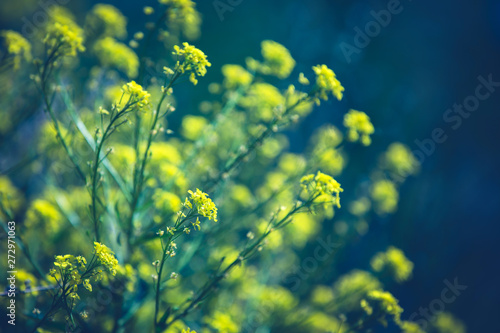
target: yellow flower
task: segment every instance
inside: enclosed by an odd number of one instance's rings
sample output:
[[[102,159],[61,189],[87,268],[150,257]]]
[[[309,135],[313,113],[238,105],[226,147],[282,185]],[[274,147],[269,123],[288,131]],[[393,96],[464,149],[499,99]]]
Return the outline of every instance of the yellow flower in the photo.
[[[149,102],[150,95],[147,91],[143,90],[142,86],[138,84],[134,81],[131,81],[122,86],[122,92],[126,94],[127,96],[126,97],[130,99],[130,102],[135,103],[137,103],[138,108],[142,108],[150,105],[150,100]]]
[[[283,171],[286,175],[297,176],[303,173],[307,165],[307,161],[303,156],[295,154],[290,153],[282,154],[278,163],[279,169]]]
[[[226,64],[222,68],[222,73],[224,77],[224,85],[226,89],[232,89],[237,88],[241,86],[248,86],[253,80],[253,75],[241,66],[239,65]]]
[[[283,106],[285,102],[285,99],[278,89],[272,85],[267,83],[255,83],[250,87],[246,96],[241,99],[240,104],[251,111],[251,115],[254,120],[262,120],[267,122],[271,120],[283,110]]]
[[[174,46],[174,50],[173,54],[183,58],[183,62],[179,61],[178,60],[177,65],[178,70],[182,73],[191,72],[191,76],[190,80],[196,85],[197,81],[194,76],[204,76],[207,71],[206,67],[210,67],[211,63],[207,59],[206,55],[200,50],[186,42],[183,44],[183,48],[181,48],[177,45]]]
[[[178,211],[181,207],[182,202],[178,196],[173,193],[164,191],[160,189],[157,189],[153,197],[156,208],[161,210],[162,212],[169,213],[174,213]]]
[[[8,177],[4,176],[0,176],[0,204],[11,214],[15,213],[21,206],[24,200],[20,191],[13,184]],[[1,210],[0,213],[0,218],[7,219],[7,218]]]
[[[354,215],[360,217],[364,215],[368,212],[371,207],[371,203],[369,199],[366,197],[362,197],[357,200],[353,201],[349,204],[349,212]]]
[[[300,84],[305,85],[309,85],[310,83],[309,79],[306,77],[305,77],[304,73],[301,72],[299,75],[299,76],[298,80]]]
[[[388,180],[380,180],[375,182],[372,186],[370,195],[375,203],[375,209],[378,214],[382,214],[393,213],[397,208],[399,196],[398,192],[394,183]]]
[[[348,326],[332,315],[329,315],[323,312],[319,311],[314,311],[308,315],[307,319],[304,324],[307,325],[307,331],[313,333],[321,333],[325,332],[325,327],[333,327],[337,328],[333,331],[336,333],[345,333],[349,332]]]
[[[167,13],[167,24],[170,28],[169,31],[182,31],[185,36],[190,40],[196,39],[200,33],[201,17],[196,8],[196,3],[191,0],[159,0],[160,3],[169,6]]]
[[[344,88],[336,77],[335,73],[325,65],[321,65],[313,66],[313,70],[316,75],[316,88],[317,90],[316,103],[319,104],[319,98],[324,100],[328,100],[328,94],[330,93],[334,96],[340,101],[342,99],[343,95]]]
[[[311,297],[311,302],[315,305],[323,306],[326,305],[331,302],[335,299],[335,296],[332,289],[329,286],[319,285],[312,290]]]
[[[229,314],[220,312],[221,311],[216,311],[212,316],[212,318],[206,320],[208,325],[212,328],[218,332],[233,333],[239,332],[239,327],[234,322],[232,318]]]
[[[127,21],[126,17],[115,7],[111,5],[105,4],[96,4],[86,18],[86,22],[89,27],[93,30],[97,32],[102,36],[107,36],[114,37],[122,39],[122,38],[126,37],[127,33],[126,27]]]
[[[400,143],[396,142],[392,143],[384,154],[382,158],[383,166],[395,175],[401,177],[406,177],[417,172],[419,168],[419,164],[415,157],[407,146]]]
[[[29,61],[31,60],[31,44],[20,34],[14,31],[10,30],[0,31],[0,36],[4,38],[4,45],[6,48],[8,54],[13,56],[13,66],[15,70],[19,69],[22,60]]]
[[[313,110],[314,104],[307,93],[296,90],[294,85],[290,85],[285,93],[286,99],[286,109],[290,110],[292,117],[292,119],[295,118],[298,120],[297,116],[304,117],[306,116]]]
[[[354,270],[340,277],[333,286],[333,293],[338,300],[342,300],[340,311],[347,312],[357,309],[362,298],[366,297],[367,293],[372,290],[378,289],[382,287],[381,282],[368,272],[359,270]]]
[[[466,329],[465,325],[459,320],[455,318],[452,314],[445,312],[440,312],[435,316],[435,320],[430,321],[430,325],[432,328],[432,332],[449,333],[465,333]]]
[[[400,324],[400,316],[403,310],[398,304],[398,300],[394,296],[388,292],[377,290],[373,290],[368,293],[366,299],[362,300],[361,304],[363,308],[368,315],[372,315],[374,312],[381,320],[385,321],[386,314],[392,317],[395,323]]]
[[[313,148],[313,157],[317,164],[318,168],[325,171],[334,176],[335,176],[341,173],[346,163],[342,152],[337,148],[343,140],[343,137],[340,131],[335,127],[331,125],[327,125],[320,128],[314,135],[312,139]]]
[[[36,199],[31,203],[26,215],[25,223],[27,227],[31,228],[35,228],[40,231],[42,229],[44,233],[53,234],[59,232],[64,225],[63,222],[63,217],[57,207],[49,201],[42,199]]]
[[[404,254],[401,250],[391,246],[387,250],[386,252],[379,252],[371,259],[370,264],[373,270],[380,273],[390,275],[393,279],[399,283],[406,281],[411,276],[413,268],[413,264]]]
[[[199,214],[206,217],[210,220],[214,219],[214,222],[217,222],[217,208],[213,202],[208,196],[209,195],[198,189],[194,193],[190,189],[188,192],[190,195],[190,200],[194,203]],[[190,201],[187,198],[185,205],[192,206]]]
[[[352,142],[357,142],[361,137],[361,143],[366,146],[371,145],[371,140],[370,135],[374,133],[374,127],[370,120],[369,116],[363,112],[351,109],[344,117],[344,125],[348,130],[347,139]]]
[[[136,77],[138,72],[139,64],[139,59],[135,52],[124,44],[117,41],[111,37],[105,37],[105,38],[98,40],[95,44],[93,49],[100,62],[105,66],[115,67],[120,70],[126,73],[128,77]]]
[[[197,116],[187,115],[182,119],[181,132],[184,137],[190,140],[194,141],[198,139],[202,134],[204,129],[207,125],[207,119],[203,117]]]
[[[91,286],[90,281],[89,279],[85,279],[83,282],[83,286],[88,290],[91,292],[92,290],[92,284]]]
[[[330,176],[318,171],[316,175],[312,174],[307,175],[303,177],[300,182],[302,187],[310,197],[321,196],[314,201],[319,201],[323,202],[323,199],[328,199],[323,203],[328,203],[336,206],[340,208],[340,200],[339,195],[343,190],[340,185],[335,179]]]
[[[32,274],[26,270],[22,269],[18,269],[17,271],[16,282],[20,284],[20,289],[24,291],[25,290],[32,287],[37,285],[37,278]]]
[[[247,66],[252,70],[254,70],[266,75],[272,75],[284,80],[290,75],[294,68],[296,63],[292,57],[288,49],[279,43],[269,40],[264,40],[261,44],[261,51],[264,61],[261,63],[255,59],[249,58],[247,61]]]
[[[79,34],[83,34],[83,30],[75,23],[75,16],[70,12],[68,8],[61,6],[55,5],[50,7],[47,14],[49,18],[48,25],[54,24],[55,22],[68,26],[72,30]]]
[[[185,329],[184,329],[180,332],[183,333],[197,333],[196,331],[192,330],[189,328]]]
[[[113,250],[112,252],[107,246],[97,242],[94,242],[94,252],[98,259],[101,264],[106,267],[109,272],[113,275],[116,275],[116,270],[118,266],[118,260],[115,258]]]
[[[425,333],[427,332],[423,331],[417,323],[408,321],[402,321],[400,325],[399,325],[402,330],[402,333]],[[450,331],[450,333],[460,333],[457,331]]]
[[[47,33],[44,42],[49,48],[49,54],[54,53],[54,56],[76,56],[77,52],[81,52],[85,51],[85,47],[82,45],[83,41],[83,37],[80,33],[81,29],[76,29],[67,25],[63,25],[58,22],[56,22],[47,27]]]
[[[144,14],[146,15],[150,15],[154,13],[154,9],[153,8],[149,6],[145,6],[143,9]]]
[[[51,269],[49,275],[59,281],[65,281],[73,287],[73,291],[77,291],[77,286],[82,283],[81,275],[85,272],[85,268],[78,264],[83,261],[82,260],[83,257],[76,258],[72,255],[59,255],[55,257],[56,261],[54,262],[54,266],[56,269]]]

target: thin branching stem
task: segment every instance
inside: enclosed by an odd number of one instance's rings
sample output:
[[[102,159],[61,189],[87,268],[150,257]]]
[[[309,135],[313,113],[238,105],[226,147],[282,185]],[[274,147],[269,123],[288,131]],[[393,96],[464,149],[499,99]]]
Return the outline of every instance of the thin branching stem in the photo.
[[[127,240],[130,247],[133,230],[133,223],[135,212],[137,208],[141,194],[143,189],[146,167],[152,143],[157,133],[156,129],[160,115],[162,106],[173,84],[181,75],[183,74],[176,69],[170,80],[169,84],[163,89],[163,93],[154,112],[154,115],[151,127],[149,131],[145,150],[141,159],[136,164],[134,168],[134,172],[132,196],[132,200],[130,204],[130,214],[127,229]],[[135,148],[139,150],[139,147]]]
[[[117,121],[122,117],[129,112],[134,103],[130,98],[126,105],[119,111],[113,114],[106,128],[103,133],[101,140],[98,140],[96,132],[96,143],[97,145],[95,154],[95,158],[92,171],[91,178],[92,176],[91,193],[92,202],[91,206],[92,216],[94,224],[94,229],[96,241],[100,242],[99,222],[100,218],[99,214],[97,210],[97,205],[99,200],[97,191],[98,187],[98,180],[100,177],[99,167],[101,163],[107,156],[101,157],[103,147],[106,140],[123,122],[117,124]]]
[[[298,203],[283,217],[276,222],[273,223],[275,216],[271,219],[269,228],[253,243],[253,244],[241,251],[238,257],[234,260],[221,272],[217,274],[202,287],[196,294],[197,296],[188,302],[186,308],[168,320],[168,316],[164,316],[165,322],[158,323],[157,332],[159,332],[166,329],[179,320],[184,318],[201,302],[208,297],[210,293],[217,285],[220,281],[224,279],[231,270],[242,262],[248,259],[256,253],[265,240],[273,230],[278,229],[287,225],[295,214],[306,208],[309,208],[318,197],[320,195],[316,194],[304,202]]]

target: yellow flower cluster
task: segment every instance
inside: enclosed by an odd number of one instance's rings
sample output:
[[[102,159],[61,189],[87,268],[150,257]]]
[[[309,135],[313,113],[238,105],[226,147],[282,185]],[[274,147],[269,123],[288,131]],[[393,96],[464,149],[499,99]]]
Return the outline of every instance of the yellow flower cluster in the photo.
[[[192,330],[188,327],[187,329],[184,329],[180,332],[183,333],[197,333],[196,331]]]
[[[265,75],[272,75],[284,80],[290,75],[294,68],[296,63],[292,57],[288,49],[281,44],[271,40],[264,40],[261,44],[261,53],[264,60],[262,63],[252,58],[247,58],[247,65],[249,69],[259,72]]]
[[[340,207],[340,200],[339,195],[343,190],[340,184],[332,177],[319,171],[318,171],[316,175],[312,174],[302,177],[300,182],[302,187],[307,193],[311,197],[319,195],[321,199],[320,201],[330,202],[333,205]],[[329,200],[322,200],[327,199]]]
[[[282,45],[274,41],[268,40],[264,40],[261,44],[261,51],[264,61],[263,68],[260,68],[267,74],[271,74],[283,79],[288,77],[294,69],[296,62],[292,57],[288,49]]]
[[[383,156],[383,166],[391,172],[396,175],[400,177],[406,177],[417,172],[419,168],[419,164],[415,157],[407,146],[401,143],[395,142],[390,145],[388,149]]]
[[[239,328],[237,324],[233,320],[229,314],[220,312],[221,311],[216,311],[212,316],[212,318],[207,318],[206,323],[217,332],[235,333],[239,332]]]
[[[47,33],[44,42],[48,47],[50,51],[49,53],[53,51],[55,56],[76,56],[78,51],[82,52],[85,51],[85,47],[82,45],[83,41],[83,38],[79,30],[71,28],[67,25],[63,25],[56,21],[55,23],[47,27]]]
[[[328,100],[328,94],[330,93],[334,96],[340,101],[342,99],[343,95],[344,88],[336,77],[335,73],[325,65],[321,65],[313,66],[313,70],[316,75],[316,87],[317,91],[316,96],[316,102],[319,106],[319,99]]]
[[[292,57],[288,49],[281,44],[271,40],[264,40],[261,44],[261,53],[264,60],[262,63],[252,58],[247,58],[247,65],[250,69],[261,73],[265,75],[272,75],[284,80],[290,75],[294,68],[296,63]]]
[[[106,267],[106,268],[113,276],[116,275],[116,271],[118,266],[118,260],[114,257],[114,252],[109,249],[108,247],[103,244],[96,242],[94,242],[94,253],[101,264],[102,265]]]
[[[400,284],[410,278],[413,270],[413,264],[404,254],[401,250],[391,246],[387,250],[386,252],[380,252],[375,255],[371,260],[370,264],[372,268],[375,272],[382,273],[383,275],[387,274]]]
[[[180,198],[176,194],[159,189],[157,189],[153,196],[155,207],[165,214],[174,213],[178,211],[181,207],[182,202]]]
[[[76,292],[78,289],[78,285],[83,283],[82,279],[82,275],[86,272],[86,266],[87,262],[85,258],[81,256],[76,257],[68,254],[63,256],[59,255],[55,257],[54,268],[50,270],[49,275],[56,279],[62,284],[69,285],[71,289],[71,293],[70,298],[77,299],[79,298]],[[91,285],[89,289],[88,282],[84,286],[91,291]]]
[[[317,305],[322,306],[326,305],[334,300],[335,296],[332,290],[333,289],[328,286],[322,285],[317,285],[312,291],[310,298],[313,305]]]
[[[183,73],[191,71],[190,80],[196,86],[197,82],[196,76],[204,76],[207,71],[206,67],[210,67],[211,63],[207,61],[207,56],[200,50],[186,42],[183,44],[183,48],[181,48],[177,45],[174,46],[174,50],[173,54],[184,58],[183,62],[178,61],[176,67]]]
[[[402,321],[400,325],[399,325],[402,330],[402,333],[425,333],[427,332],[423,331],[417,323],[408,321]],[[458,333],[454,331],[453,331],[453,333]]]
[[[57,207],[52,203],[44,199],[35,199],[30,205],[26,213],[25,223],[27,227],[35,229],[44,233],[51,234],[56,234],[60,231],[63,226],[63,217]]]
[[[314,145],[315,143],[315,149],[321,150],[330,147],[335,147],[339,145],[343,140],[343,136],[340,130],[336,127],[332,125],[325,125],[320,127],[314,135],[313,140]]]
[[[349,204],[349,212],[354,215],[360,217],[361,217],[367,213],[371,208],[371,204],[370,200],[366,197],[362,197],[353,201]]]
[[[398,301],[393,295],[388,292],[378,290],[374,290],[369,292],[366,298],[361,301],[361,307],[363,308],[367,315],[371,316],[373,314],[377,315],[377,319],[384,323],[386,322],[386,316],[390,316],[396,324],[400,324],[400,316],[403,311],[403,309],[399,306]]]
[[[466,329],[464,325],[461,321],[457,319],[451,314],[447,312],[440,312],[435,316],[435,320],[431,321],[430,325],[433,329],[429,332],[450,333],[465,333]]]
[[[193,208],[193,202],[195,205],[198,213],[203,216],[210,220],[214,219],[214,222],[217,222],[217,208],[213,202],[208,196],[209,195],[198,189],[194,193],[190,189],[188,192],[190,195],[190,199],[186,198],[184,205],[189,208]]]
[[[222,73],[224,77],[224,85],[226,89],[234,89],[243,86],[248,86],[253,80],[253,75],[241,66],[239,65],[227,64],[222,67]]]
[[[399,198],[399,194],[394,183],[389,180],[380,180],[375,182],[372,186],[370,195],[375,203],[375,209],[378,214],[383,214],[392,213],[396,210],[398,203]]]
[[[342,171],[346,163],[342,152],[337,148],[343,140],[343,135],[334,125],[327,125],[318,129],[312,139],[313,149],[313,156],[316,161],[318,167],[328,173],[334,176],[339,175]]]
[[[206,127],[208,122],[206,118],[199,116],[188,115],[182,118],[181,132],[184,137],[189,140],[195,141],[202,135],[203,131]]]
[[[284,95],[286,96],[286,109],[290,110],[293,119],[298,120],[297,116],[304,117],[308,115],[314,108],[314,104],[309,97],[308,93],[303,92],[295,89],[295,85],[289,85],[289,86]]]
[[[8,210],[9,214],[13,214],[21,207],[23,200],[22,194],[13,184],[8,177],[4,176],[0,176],[0,203],[5,210]],[[7,218],[0,209],[0,218],[7,219]]]
[[[244,107],[250,109],[253,120],[260,121],[270,121],[278,114],[279,108],[284,105],[285,99],[278,89],[272,85],[267,83],[255,83],[250,87],[246,96],[241,99],[240,104]]]
[[[196,9],[196,4],[191,0],[159,0],[159,3],[171,6],[168,10],[168,24],[171,29],[176,30],[181,30],[186,37],[190,40],[198,38],[200,31],[201,19],[200,15]]]
[[[65,25],[69,27],[69,29],[80,35],[83,35],[83,30],[76,24],[75,20],[75,16],[66,7],[54,5],[49,8],[48,13],[49,21],[48,19],[47,26],[53,25],[55,23],[60,23],[61,25]]]
[[[309,79],[304,75],[305,74],[301,72],[299,75],[298,82],[303,85],[309,85],[310,83]]]
[[[142,86],[138,84],[134,81],[131,81],[122,86],[122,91],[126,96],[132,103],[136,103],[139,108],[141,109],[145,107],[150,105],[150,94],[145,90],[143,90]]]
[[[20,291],[24,291],[30,288],[36,287],[39,283],[38,279],[31,273],[27,270],[23,269],[17,269],[16,283],[17,282],[18,282],[20,286]],[[33,290],[33,295],[37,295],[38,293],[34,291]]]
[[[97,57],[104,66],[112,66],[126,73],[128,77],[132,78],[137,76],[139,65],[139,58],[133,50],[124,44],[119,42],[111,37],[106,37],[97,41],[94,45],[94,51]]]
[[[376,290],[382,288],[381,282],[368,272],[360,270],[354,270],[340,277],[333,286],[333,294],[335,298],[342,301],[340,311],[349,312],[358,309],[361,300],[372,290]]]
[[[325,312],[313,310],[308,313],[307,320],[304,321],[304,325],[307,327],[306,330],[307,332],[316,333],[320,333],[325,332],[325,327],[335,327],[335,333],[348,333],[349,329],[346,324],[339,319],[333,315],[326,314]]]
[[[15,70],[19,69],[22,60],[29,61],[31,60],[31,44],[20,34],[14,31],[10,30],[0,31],[0,36],[4,38],[4,45],[7,50],[8,54],[13,56],[13,66]]]
[[[267,286],[262,286],[259,291],[256,291],[256,295],[259,302],[259,304],[269,304],[272,309],[277,312],[286,313],[290,313],[298,304],[298,300],[290,290],[282,286],[277,286],[269,285]]]
[[[301,174],[305,171],[307,164],[306,158],[301,155],[290,153],[283,153],[280,157],[278,164],[280,170],[287,175],[293,176],[297,176]]]
[[[102,36],[106,36],[115,37],[120,39],[126,37],[127,33],[126,27],[127,21],[126,17],[115,7],[111,5],[105,4],[96,4],[92,9],[90,13],[87,15],[86,22],[89,28],[94,31],[98,32]]]
[[[49,275],[56,279],[61,286],[70,286],[70,293],[69,298],[75,300],[79,298],[77,293],[78,285],[82,284],[87,290],[92,291],[91,278],[98,280],[101,278],[102,269],[98,268],[103,265],[113,276],[115,275],[118,267],[118,261],[115,257],[113,252],[106,246],[100,243],[94,242],[94,256],[96,260],[93,259],[88,267],[86,258],[82,256],[64,255],[65,256],[59,255],[55,257],[54,267],[50,270]]]
[[[374,133],[374,127],[370,120],[369,116],[363,112],[351,109],[345,114],[343,124],[348,130],[347,139],[352,142],[356,142],[361,139],[361,143],[366,146],[371,145],[371,140],[370,135]]]

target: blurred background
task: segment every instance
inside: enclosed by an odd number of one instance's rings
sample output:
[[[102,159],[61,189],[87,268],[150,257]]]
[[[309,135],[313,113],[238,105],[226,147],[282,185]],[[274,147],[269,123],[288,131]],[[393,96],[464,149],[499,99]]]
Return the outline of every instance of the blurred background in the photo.
[[[446,280],[468,286],[455,301],[446,305],[446,311],[451,311],[464,321],[469,332],[494,332],[498,330],[496,316],[500,308],[500,293],[498,260],[500,189],[498,144],[500,140],[500,87],[493,87],[489,98],[481,101],[474,112],[454,113],[454,122],[444,119],[449,109],[473,96],[481,82],[478,77],[500,82],[500,1],[490,0],[466,1],[445,1],[327,0],[300,1],[296,0],[223,0],[219,1],[206,0],[196,2],[203,16],[202,35],[194,44],[204,51],[212,62],[212,68],[199,86],[221,80],[220,67],[226,63],[244,64],[246,56],[259,57],[261,40],[272,39],[286,46],[297,62],[297,71],[310,71],[310,65],[325,63],[334,70],[345,88],[345,96],[341,103],[326,101],[305,120],[299,132],[290,133],[291,150],[300,152],[314,129],[327,122],[341,126],[343,114],[350,108],[366,111],[377,129],[373,139],[373,158],[391,142],[400,140],[422,156],[421,174],[410,178],[401,188],[399,210],[395,215],[374,220],[368,233],[348,246],[340,263],[346,270],[365,265],[373,252],[383,250],[389,245],[398,246],[416,264],[412,281],[392,290],[405,310],[404,318],[440,297]],[[36,10],[51,1],[20,0],[1,3],[0,29],[22,29],[25,18],[30,18]],[[135,18],[149,1],[98,1],[116,5],[129,19],[129,33],[142,29],[143,21]],[[86,11],[94,5],[94,1],[59,0],[59,4],[67,5],[75,13]],[[196,111],[200,98],[191,99],[189,90],[184,90],[177,96],[179,105]],[[387,24],[377,24],[373,12],[387,11],[393,3],[399,3]],[[445,142],[429,144],[433,130],[441,128]],[[351,156],[348,168],[356,168],[369,155]],[[418,143],[427,142],[428,155]],[[370,29],[369,36],[360,37],[360,33]],[[291,76],[290,82],[282,82],[284,88],[296,78]],[[7,165],[0,163],[3,170]]]

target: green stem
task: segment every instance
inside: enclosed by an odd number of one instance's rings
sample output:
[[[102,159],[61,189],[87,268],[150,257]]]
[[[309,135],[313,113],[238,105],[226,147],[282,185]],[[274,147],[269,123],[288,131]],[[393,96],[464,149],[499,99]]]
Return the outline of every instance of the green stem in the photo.
[[[98,199],[97,190],[97,182],[99,174],[99,166],[102,160],[101,157],[102,150],[104,146],[105,141],[116,128],[115,125],[116,121],[122,117],[123,115],[127,113],[132,104],[130,100],[129,100],[122,110],[116,113],[111,119],[106,128],[100,141],[96,138],[97,147],[95,155],[95,159],[93,167],[92,176],[92,191],[91,195],[92,199],[92,214],[94,225],[95,236],[97,242],[100,242],[99,223],[100,216],[97,211],[97,203]]]
[[[164,248],[162,242],[162,248],[163,252],[158,273],[156,284],[155,307],[154,324],[157,331],[161,326],[158,320],[158,316],[160,303],[160,297],[162,276],[163,270],[165,263],[168,258],[169,254],[167,251],[171,250],[171,246],[172,242],[178,238],[184,232],[179,228],[186,222],[196,216],[193,210],[190,210],[186,216],[181,219],[181,215],[179,215],[174,225],[175,231],[171,234],[168,235],[168,239]]]
[[[189,302],[188,306],[180,313],[176,315],[169,321],[165,323],[158,323],[157,332],[159,332],[168,328],[177,321],[187,316],[199,303],[205,299],[208,295],[219,282],[226,277],[229,272],[236,266],[253,255],[255,251],[259,247],[272,231],[272,229],[268,229],[265,233],[260,236],[251,246],[241,251],[238,257],[225,268],[222,272],[218,274],[210,281],[205,284],[198,293],[198,296]],[[286,225],[292,216],[304,208],[310,206],[317,196],[313,196],[307,201],[297,205],[282,218],[274,224],[275,229]]]
[[[56,53],[60,45],[53,48],[51,53],[48,57],[44,64],[43,70],[40,72],[41,86],[41,91],[44,103],[47,111],[54,125],[58,138],[70,159],[76,169],[78,174],[83,181],[86,182],[86,178],[78,163],[76,158],[73,154],[65,140],[62,135],[60,127],[54,112],[53,112],[51,103],[48,98],[47,85],[47,81],[50,71],[52,71],[48,68],[52,66],[52,61],[56,61]]]
[[[134,170],[133,188],[132,199],[130,206],[130,213],[127,231],[127,241],[130,247],[133,230],[133,223],[135,212],[136,211],[140,196],[142,192],[144,183],[144,175],[148,158],[148,157],[153,140],[156,134],[156,128],[161,110],[162,105],[166,98],[170,89],[174,83],[182,74],[176,70],[168,85],[164,90],[154,114],[153,121],[149,132],[145,151],[141,160],[140,161],[140,166],[136,163]]]
[[[300,104],[309,100],[311,95],[310,93],[305,97],[300,99],[295,103],[287,108],[283,114],[280,118],[275,118],[269,123],[264,131],[258,137],[251,141],[251,142],[245,150],[241,152],[227,165],[223,168],[215,178],[209,181],[206,188],[208,193],[213,192],[219,183],[234,169],[248,156],[270,136],[274,132],[274,128],[278,125],[281,119],[287,115]]]
[[[35,333],[36,333],[39,327],[40,328],[50,316],[53,312],[55,310],[57,310],[57,308],[62,301],[63,299],[64,291],[63,289],[61,295],[57,296],[58,295],[54,296],[53,301],[50,308],[42,318],[35,326],[33,330],[30,332]]]

